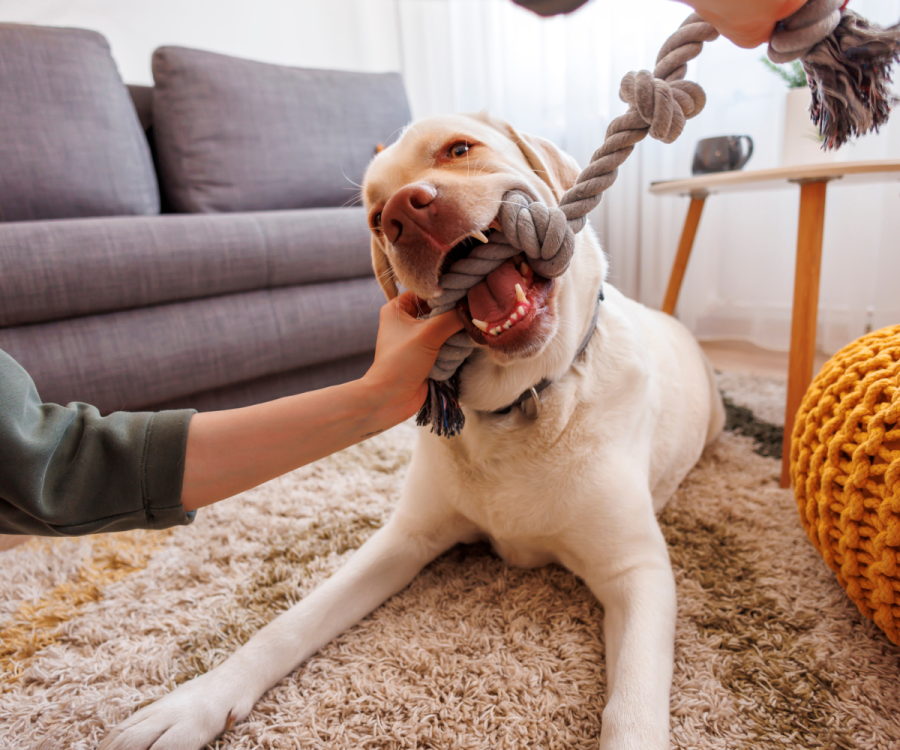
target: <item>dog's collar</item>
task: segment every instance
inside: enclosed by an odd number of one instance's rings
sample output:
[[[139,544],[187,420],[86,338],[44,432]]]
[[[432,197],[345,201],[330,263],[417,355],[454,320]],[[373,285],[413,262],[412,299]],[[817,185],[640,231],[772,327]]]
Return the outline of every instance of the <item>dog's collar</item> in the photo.
[[[504,408],[486,413],[497,415],[509,414],[516,406],[522,407],[523,411],[534,419],[540,417],[541,405],[539,394],[552,385],[553,381],[545,378],[524,392],[513,402]],[[600,309],[600,303],[605,300],[602,284],[598,293],[598,295],[593,316],[585,336],[580,345],[573,360],[573,365],[584,352],[589,344],[595,331]],[[533,400],[533,409],[531,413],[525,410],[526,402]]]

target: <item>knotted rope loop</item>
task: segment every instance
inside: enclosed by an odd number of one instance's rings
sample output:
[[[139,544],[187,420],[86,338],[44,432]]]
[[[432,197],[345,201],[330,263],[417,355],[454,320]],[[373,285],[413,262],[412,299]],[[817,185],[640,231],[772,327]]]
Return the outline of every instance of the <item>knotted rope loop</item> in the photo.
[[[801,59],[808,80],[811,96],[810,112],[822,138],[824,149],[839,148],[852,137],[875,131],[886,122],[896,98],[890,90],[890,68],[900,57],[900,25],[885,29],[869,22],[857,14],[844,8],[844,0],[809,0],[805,6],[779,24],[770,42],[769,57],[775,64]]]
[[[440,280],[442,293],[430,301],[433,317],[449,310],[476,285],[508,259],[521,252],[526,254],[535,273],[546,278],[559,277],[568,267],[575,247],[575,235],[586,225],[586,217],[599,203],[603,194],[615,181],[619,167],[647,134],[667,143],[674,141],[684,128],[685,122],[703,109],[706,99],[701,86],[683,80],[688,62],[700,54],[704,42],[718,38],[718,31],[693,13],[662,47],[654,72],[629,73],[622,84],[621,96],[630,106],[627,113],[611,122],[603,146],[595,152],[588,167],[579,175],[574,186],[563,195],[558,208],[545,206],[520,190],[505,194],[498,215],[502,233],[493,233],[488,244],[474,248],[467,258],[455,262]],[[475,346],[465,334],[456,334],[441,352],[430,377],[437,381],[446,381]]]
[[[474,343],[465,331],[460,331],[449,338],[442,347],[435,364],[429,376],[433,379],[439,381],[444,381],[452,377],[461,364],[471,353],[474,348]]]
[[[677,31],[668,38],[658,54],[656,67],[653,72],[654,77],[670,82],[683,79],[687,71],[687,63],[697,57],[702,50],[703,43],[716,40],[720,35],[714,27],[696,14],[692,14],[682,24]]]
[[[673,143],[683,130],[687,120],[699,114],[705,105],[706,97],[701,87],[694,83],[680,80],[669,82],[655,77],[648,70],[635,73],[628,73],[623,79],[620,91],[620,98],[632,106],[648,126],[650,136],[665,143]]]
[[[672,143],[684,129],[686,121],[701,112],[707,99],[699,85],[684,80],[688,62],[699,55],[705,42],[719,38],[718,30],[693,13],[663,45],[653,72],[628,73],[619,92],[630,109],[610,124],[605,141],[556,208],[551,208],[516,190],[504,196],[498,215],[503,234],[493,233],[488,244],[473,249],[468,258],[456,262],[440,280],[442,294],[430,302],[433,316],[449,310],[490,273],[519,252],[526,253],[537,275],[553,278],[563,274],[571,260],[576,233],[584,227],[587,214],[598,205],[604,192],[614,183],[620,165],[647,134],[665,143]],[[851,136],[875,130],[886,121],[895,99],[889,88],[891,64],[900,59],[900,25],[885,30],[844,9],[845,0],[809,0],[803,8],[780,23],[770,42],[769,58],[777,64],[801,58],[810,83],[813,121],[819,126],[824,148],[840,147]],[[419,424],[430,424],[438,434],[453,436],[463,427],[464,418],[456,397],[456,380],[449,379],[474,346],[466,334],[456,334],[442,351],[431,375],[430,396],[418,417]]]
[[[683,129],[686,120],[676,103],[671,89],[665,81],[653,78],[652,74],[646,70],[635,73],[629,73],[624,77],[620,91],[620,98],[635,108],[649,128],[649,134],[656,139],[668,143],[673,142]]]
[[[538,202],[532,202],[530,197],[521,191],[511,191],[505,195],[499,218],[503,236],[512,247],[526,254],[534,269],[541,276],[555,278],[565,271],[571,259],[575,241],[574,232],[569,226],[567,216],[560,208],[552,208]]]
[[[812,48],[832,34],[841,22],[844,0],[810,0],[802,8],[779,24],[770,41],[767,55],[771,61],[778,64],[790,62],[806,56]]]

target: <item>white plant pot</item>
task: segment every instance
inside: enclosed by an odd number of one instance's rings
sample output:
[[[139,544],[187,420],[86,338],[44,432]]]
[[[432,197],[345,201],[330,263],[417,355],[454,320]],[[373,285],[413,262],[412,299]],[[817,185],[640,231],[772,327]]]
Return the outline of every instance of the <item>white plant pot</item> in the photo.
[[[785,124],[782,162],[784,166],[806,165],[831,162],[835,160],[836,152],[822,150],[817,128],[810,119],[809,109],[811,101],[811,94],[808,86],[789,90],[786,101]]]

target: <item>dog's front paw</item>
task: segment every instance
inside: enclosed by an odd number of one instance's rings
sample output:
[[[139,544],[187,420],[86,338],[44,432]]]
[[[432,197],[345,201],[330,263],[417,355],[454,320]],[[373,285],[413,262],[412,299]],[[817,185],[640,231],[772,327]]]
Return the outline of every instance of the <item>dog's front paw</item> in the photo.
[[[98,750],[198,750],[249,714],[254,702],[236,697],[227,686],[223,689],[215,684],[215,673],[211,672],[186,683],[154,703],[140,710],[113,730],[100,746]]]
[[[667,713],[642,710],[640,702],[627,703],[612,698],[603,711],[600,744],[600,750],[669,750],[669,721]]]

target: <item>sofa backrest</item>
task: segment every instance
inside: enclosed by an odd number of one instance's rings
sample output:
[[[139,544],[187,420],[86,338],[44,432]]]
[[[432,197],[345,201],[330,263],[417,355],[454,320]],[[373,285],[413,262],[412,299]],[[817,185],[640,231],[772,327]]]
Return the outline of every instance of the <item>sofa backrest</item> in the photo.
[[[402,80],[397,73],[375,74],[296,68],[261,63],[181,47],[162,47],[153,54],[153,132],[160,182],[165,196],[175,212],[204,213],[342,206],[354,202],[366,167],[380,144],[387,145],[411,119]]]
[[[0,23],[0,222],[130,214],[145,215],[159,213],[159,193],[149,150],[131,101],[111,55],[109,45],[101,35],[91,31]]]
[[[402,79],[397,73],[373,74],[283,67],[178,47],[161,47],[152,58],[157,86],[123,85],[105,37],[93,31],[0,23],[0,222],[131,214],[150,215],[165,212],[206,213],[341,206],[355,203],[365,168],[380,144],[388,145],[411,119]]]

